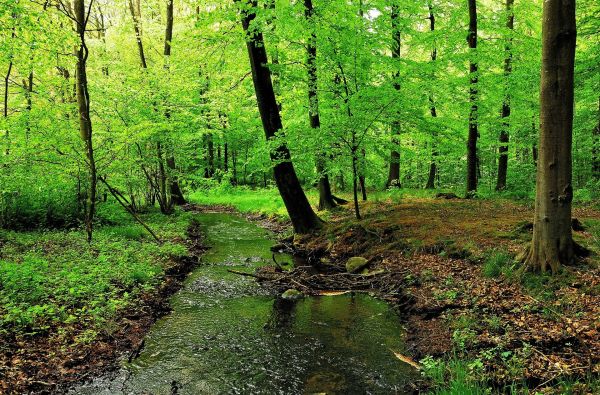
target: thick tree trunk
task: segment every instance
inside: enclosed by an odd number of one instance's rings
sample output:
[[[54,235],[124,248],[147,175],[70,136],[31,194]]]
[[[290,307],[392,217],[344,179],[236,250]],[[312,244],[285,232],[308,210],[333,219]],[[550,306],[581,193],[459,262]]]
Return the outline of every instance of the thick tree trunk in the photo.
[[[561,264],[566,265],[572,263],[574,256],[571,223],[571,207],[573,195],[572,180],[572,134],[574,103],[574,65],[576,37],[575,0],[546,0],[543,7],[542,62],[540,104],[540,125],[539,154],[533,239],[527,259],[528,266],[535,270],[544,272],[550,269],[555,273]]]
[[[506,26],[509,31],[509,36],[505,48],[505,52],[506,56],[504,61],[505,93],[501,114],[502,118],[502,130],[500,134],[499,141],[500,145],[499,150],[498,171],[497,176],[496,191],[503,191],[506,187],[508,163],[509,123],[509,119],[511,112],[511,100],[509,79],[512,71],[512,31],[514,27],[514,17],[513,8],[514,0],[506,0],[507,21]]]
[[[310,34],[308,39],[307,52],[308,86],[309,112],[309,117],[310,127],[316,131],[320,129],[320,122],[318,92],[318,80],[316,60],[317,54],[315,24],[313,17],[314,8],[311,0],[304,0],[305,12],[305,17],[310,28]],[[326,171],[325,160],[325,152],[317,152],[316,165],[319,178],[318,186],[319,192],[319,199],[318,210],[322,210],[335,208],[337,205],[333,199],[328,175]]]
[[[432,138],[433,141],[432,156],[429,168],[428,180],[425,189],[435,189],[435,182],[437,174],[437,150],[436,146],[437,142],[437,134],[435,130],[434,130]],[[433,11],[433,7],[430,2],[428,5],[429,12],[430,30],[433,33],[435,30],[435,16]],[[432,118],[437,118],[437,110],[433,94],[429,94],[430,111]],[[434,62],[437,60],[437,47],[434,41],[434,45],[431,54],[431,61]],[[435,71],[432,77],[432,81],[435,76]]]
[[[467,146],[467,197],[473,196],[476,193],[478,180],[477,173],[477,151],[478,129],[478,79],[477,46],[477,11],[476,0],[468,0],[469,14],[469,33],[467,38],[470,50],[470,97],[471,107],[469,115],[469,130]]]
[[[246,40],[258,106],[267,140],[275,139],[277,133],[281,131],[282,124],[268,64],[267,54],[262,33],[254,28],[250,29],[252,22],[256,17],[254,10],[257,1],[235,0],[245,2],[242,12],[242,26],[247,35]],[[296,233],[307,233],[322,227],[322,222],[313,211],[300,184],[291,160],[291,155],[285,143],[281,142],[271,153],[271,159],[274,163],[274,178],[291,220]],[[248,11],[247,6],[252,7]]]
[[[401,188],[400,177],[400,142],[399,138],[401,131],[401,125],[398,119],[391,123],[392,143],[392,147],[389,166],[388,177],[386,184],[386,188],[395,187]],[[401,31],[399,25],[399,8],[397,4],[393,4],[391,10],[392,32],[392,58],[398,60],[401,55]],[[393,75],[394,81],[393,83],[395,90],[399,91],[401,87],[399,82],[400,74],[397,70]],[[395,116],[399,117],[399,113]],[[399,61],[394,64],[399,64]]]
[[[86,66],[89,52],[85,40],[85,34],[87,25],[85,0],[74,0],[74,10],[77,30],[80,40],[79,47],[76,52],[77,64],[76,87],[76,93],[79,113],[80,133],[81,139],[84,141],[89,174],[87,199],[85,221],[88,242],[91,242],[93,231],[93,221],[95,212],[95,208],[97,184],[97,175],[92,136],[92,124],[90,116],[90,101],[88,89],[87,74]]]

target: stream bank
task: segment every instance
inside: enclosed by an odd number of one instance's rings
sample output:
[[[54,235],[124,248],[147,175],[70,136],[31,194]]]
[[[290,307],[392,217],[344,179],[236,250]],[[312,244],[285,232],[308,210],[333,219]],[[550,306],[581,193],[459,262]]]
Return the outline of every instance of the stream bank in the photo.
[[[138,356],[130,360],[122,360],[118,370],[98,377],[71,391],[77,394],[107,394],[176,393],[203,394],[226,393],[286,394],[295,393],[362,394],[413,393],[412,383],[419,377],[411,367],[399,361],[394,353],[404,353],[404,330],[396,312],[385,303],[362,293],[302,298],[295,301],[283,300],[270,289],[260,286],[251,278],[234,274],[229,271],[253,273],[258,269],[272,264],[273,256],[286,269],[303,264],[289,255],[270,251],[274,244],[271,233],[234,214],[209,212],[203,209],[194,215],[201,224],[202,233],[211,247],[202,257],[201,263],[187,278],[182,289],[170,299],[173,312],[157,321],[148,334]]]

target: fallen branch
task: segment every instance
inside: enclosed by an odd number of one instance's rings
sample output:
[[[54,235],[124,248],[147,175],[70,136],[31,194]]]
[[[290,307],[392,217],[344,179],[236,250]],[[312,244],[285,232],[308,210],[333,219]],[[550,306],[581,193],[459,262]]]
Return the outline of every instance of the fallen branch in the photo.
[[[163,244],[159,237],[155,234],[149,226],[140,219],[131,206],[128,201],[119,191],[112,187],[108,184],[104,177],[97,177],[108,189],[112,196],[116,199],[119,204],[123,207],[133,216],[135,220],[143,226],[153,237],[159,244]]]

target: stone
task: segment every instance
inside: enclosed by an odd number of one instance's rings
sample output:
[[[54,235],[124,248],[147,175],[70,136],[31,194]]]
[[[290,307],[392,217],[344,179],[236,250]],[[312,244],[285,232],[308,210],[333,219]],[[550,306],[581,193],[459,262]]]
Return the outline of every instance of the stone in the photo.
[[[369,262],[366,258],[360,257],[352,257],[347,260],[345,267],[348,273],[355,273],[359,272],[367,266]]]
[[[282,299],[289,300],[298,300],[303,298],[304,296],[301,292],[295,289],[287,289],[281,296]]]

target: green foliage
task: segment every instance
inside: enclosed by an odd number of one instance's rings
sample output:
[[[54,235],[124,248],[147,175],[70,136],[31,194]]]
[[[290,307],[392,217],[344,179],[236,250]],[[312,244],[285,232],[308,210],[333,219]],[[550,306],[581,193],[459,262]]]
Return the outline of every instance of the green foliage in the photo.
[[[483,266],[482,272],[484,276],[490,278],[494,278],[498,277],[502,274],[510,275],[514,268],[514,258],[510,254],[505,251],[501,250],[493,250],[488,253]]]
[[[468,362],[459,359],[455,357],[449,360],[436,359],[429,356],[420,361],[423,367],[422,374],[431,381],[434,387],[430,394],[435,395],[482,395],[491,393],[491,389],[486,387],[484,382],[480,382],[482,365],[480,360],[475,360]]]
[[[188,196],[190,201],[204,205],[215,205],[232,207],[243,213],[256,213],[287,218],[288,216],[287,212],[278,191],[272,188],[266,189],[253,189],[246,187],[231,188],[229,187],[220,188],[207,189],[194,192]]]
[[[92,246],[88,245],[81,231],[68,231],[24,232],[4,231],[0,233],[3,249],[3,258],[0,263],[0,331],[44,332],[53,326],[84,322],[89,329],[78,341],[89,342],[94,333],[99,330],[123,308],[136,300],[140,293],[155,287],[162,277],[164,268],[170,260],[186,254],[186,249],[183,245],[167,242],[160,246],[144,235],[145,230],[130,220],[127,225],[101,227]],[[150,214],[145,217],[154,229],[168,239],[177,236],[186,228],[188,214],[177,214],[164,221],[159,215]]]

